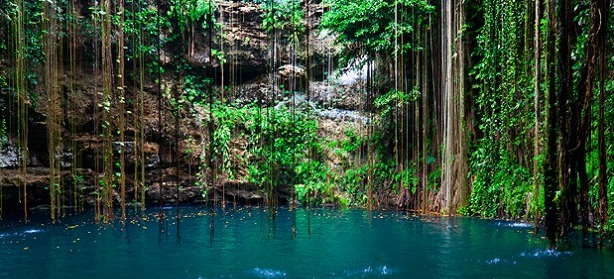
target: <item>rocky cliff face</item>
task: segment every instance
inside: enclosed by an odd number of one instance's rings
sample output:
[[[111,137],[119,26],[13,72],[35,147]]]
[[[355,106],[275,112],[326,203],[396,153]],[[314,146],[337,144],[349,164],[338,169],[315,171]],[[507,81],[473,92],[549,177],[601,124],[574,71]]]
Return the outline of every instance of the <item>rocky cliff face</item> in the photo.
[[[260,6],[252,4],[221,2],[218,17],[222,27],[213,33],[216,41],[210,43],[205,29],[198,27],[188,52],[178,51],[175,44],[164,45],[161,60],[167,70],[162,77],[163,86],[167,91],[180,90],[181,75],[174,65],[183,59],[194,68],[204,68],[201,78],[216,76],[216,87],[227,86],[233,72],[233,93],[238,104],[246,104],[260,99],[265,104],[279,105],[284,100],[275,97],[282,94],[272,89],[270,78],[274,75],[278,83],[290,87],[290,77],[297,77],[300,87],[304,88],[307,78],[311,80],[309,100],[305,94],[298,96],[300,102],[311,108],[318,117],[322,136],[342,139],[346,128],[365,120],[355,111],[360,107],[358,90],[352,85],[344,85],[333,82],[317,81],[329,67],[324,65],[331,53],[330,38],[324,38],[312,30],[309,55],[312,59],[311,77],[307,77],[305,65],[291,65],[290,46],[278,45],[279,67],[271,74],[271,50],[270,36],[263,32]],[[178,121],[173,115],[170,103],[164,101],[159,112],[157,87],[152,80],[145,80],[143,86],[145,90],[143,126],[146,140],[144,154],[146,201],[150,203],[195,203],[222,200],[244,204],[258,204],[264,200],[259,186],[245,180],[246,170],[238,170],[236,177],[217,176],[212,190],[204,192],[199,174],[204,162],[203,152],[207,143],[206,113],[181,114]],[[63,148],[53,156],[61,160],[64,206],[76,206],[75,201],[88,205],[95,205],[98,182],[101,178],[102,158],[100,152],[102,144],[97,127],[101,118],[97,91],[102,77],[94,75],[89,63],[80,63],[77,72],[63,71],[59,82],[64,94],[72,94],[72,111],[64,113],[64,122],[72,125],[63,128]],[[36,90],[40,97],[40,104],[30,106],[29,137],[29,155],[26,176],[21,171],[18,160],[19,148],[15,141],[14,129],[10,128],[0,147],[0,182],[4,212],[21,208],[24,185],[27,185],[29,206],[49,205],[49,154],[47,149],[45,91],[40,85]],[[127,176],[127,197],[134,197],[134,137],[136,129],[133,115],[127,117],[126,142],[114,142],[115,156],[119,158],[119,146],[123,146]],[[219,59],[209,57],[213,43],[219,48],[223,48],[228,62],[221,65]],[[314,31],[323,10],[319,5],[313,5],[311,23]],[[282,202],[291,199],[292,188],[279,187],[277,198]],[[240,156],[242,147],[241,138],[233,139],[231,151],[234,157]],[[332,151],[326,154],[331,165],[341,166],[343,162]],[[2,95],[2,103],[11,101],[7,92]],[[297,55],[304,57],[308,55],[303,48]],[[134,96],[135,92],[128,88],[128,94]],[[226,83],[221,84],[222,77],[226,77]],[[226,74],[221,76],[222,66]],[[73,89],[69,92],[69,81]]]

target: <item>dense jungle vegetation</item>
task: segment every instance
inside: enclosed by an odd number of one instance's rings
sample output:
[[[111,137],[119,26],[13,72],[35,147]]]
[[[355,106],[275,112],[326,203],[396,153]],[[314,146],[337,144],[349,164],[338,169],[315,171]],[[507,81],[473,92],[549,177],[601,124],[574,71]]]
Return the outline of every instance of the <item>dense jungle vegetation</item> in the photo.
[[[613,234],[614,182],[614,24],[611,1],[529,0],[489,1],[369,0],[256,0],[252,1],[174,0],[7,0],[0,3],[1,168],[0,181],[3,207],[23,208],[23,219],[28,220],[29,203],[47,204],[53,221],[69,210],[80,210],[88,204],[96,208],[96,219],[126,218],[126,206],[177,202],[194,200],[222,205],[241,202],[241,190],[256,187],[255,201],[270,205],[285,202],[367,207],[392,207],[447,214],[531,220],[543,225],[552,245],[578,227],[586,240],[589,231]],[[356,97],[344,108],[359,115],[350,121],[323,117],[328,108],[321,100],[321,89],[333,99],[339,91]],[[338,82],[348,72],[358,76],[350,86]],[[258,80],[261,86],[248,86]]]

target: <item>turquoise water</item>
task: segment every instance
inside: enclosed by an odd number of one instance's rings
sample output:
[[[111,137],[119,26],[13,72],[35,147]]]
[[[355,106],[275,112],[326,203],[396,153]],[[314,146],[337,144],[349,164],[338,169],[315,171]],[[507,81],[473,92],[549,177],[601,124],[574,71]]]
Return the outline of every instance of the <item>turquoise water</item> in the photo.
[[[41,224],[41,220],[47,220],[46,216],[33,217],[32,223],[7,225],[6,219],[0,229],[0,278],[103,278],[107,279],[128,278],[187,278],[191,279],[206,278],[614,278],[614,251],[610,249],[572,249],[568,251],[547,251],[545,240],[534,237],[532,225],[501,221],[489,221],[470,218],[418,217],[406,212],[321,209],[296,209],[280,208],[276,215],[261,208],[239,208],[210,210],[202,207],[162,208],[167,217],[158,222],[159,209],[151,209],[124,224],[101,225],[90,221],[94,213],[88,212],[64,218],[60,224]],[[180,222],[175,218],[179,208]]]

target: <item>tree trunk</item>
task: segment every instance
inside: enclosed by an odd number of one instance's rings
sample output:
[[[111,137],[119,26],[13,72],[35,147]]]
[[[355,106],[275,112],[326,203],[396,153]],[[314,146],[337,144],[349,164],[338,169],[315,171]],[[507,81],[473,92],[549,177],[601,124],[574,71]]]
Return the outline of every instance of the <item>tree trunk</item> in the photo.
[[[113,129],[111,125],[114,121],[111,110],[115,102],[114,100],[113,71],[112,46],[112,21],[111,17],[112,11],[111,9],[112,5],[111,0],[105,0],[102,7],[104,12],[102,16],[102,55],[103,101],[103,120],[102,124],[103,128],[103,170],[103,179],[104,183],[102,186],[102,212],[104,221],[110,220],[113,215],[113,179],[114,175],[113,144]]]
[[[465,127],[466,122],[465,101],[465,50],[463,41],[464,7],[463,1],[455,2],[448,0],[444,0],[442,6],[444,16],[442,20],[442,79],[443,113],[444,147],[442,159],[442,190],[444,203],[442,206],[446,213],[452,213],[463,205],[468,195],[466,178],[467,166],[466,151],[467,147]]]
[[[450,213],[451,206],[450,202],[452,195],[452,165],[453,161],[452,154],[452,129],[450,128],[452,120],[452,55],[452,0],[443,0],[441,5],[442,11],[441,30],[441,63],[442,85],[441,83],[443,126],[443,140],[444,148],[442,156],[441,171],[442,178],[441,181],[441,191],[443,195],[444,204],[442,206],[446,213]]]

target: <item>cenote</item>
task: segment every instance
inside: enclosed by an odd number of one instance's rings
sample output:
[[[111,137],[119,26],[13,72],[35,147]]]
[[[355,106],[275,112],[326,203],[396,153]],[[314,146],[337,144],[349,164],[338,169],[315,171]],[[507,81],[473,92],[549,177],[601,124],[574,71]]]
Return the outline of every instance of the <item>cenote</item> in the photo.
[[[527,224],[462,217],[416,216],[409,212],[350,210],[321,208],[315,209],[280,207],[274,212],[261,207],[239,207],[227,209],[214,209],[203,207],[166,207],[149,209],[132,217],[126,223],[96,224],[87,212],[67,217],[54,224],[36,222],[47,217],[35,215],[29,224],[3,225],[0,234],[3,249],[0,259],[0,278],[193,278],[479,278],[612,278],[614,274],[614,252],[610,249],[590,249],[548,250],[546,241],[534,235],[532,226]]]
[[[495,1],[415,0],[0,0],[0,278],[102,279],[301,278],[614,278],[614,11],[614,1],[513,0]],[[539,220],[539,235],[532,225],[499,220]],[[148,210],[131,209],[136,203]]]

